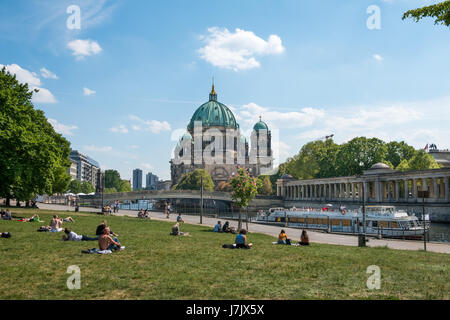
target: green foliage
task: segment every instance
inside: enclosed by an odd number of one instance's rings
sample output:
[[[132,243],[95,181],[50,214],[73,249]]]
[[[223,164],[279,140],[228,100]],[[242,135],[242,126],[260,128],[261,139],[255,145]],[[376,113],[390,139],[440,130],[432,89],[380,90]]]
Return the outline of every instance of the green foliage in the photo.
[[[85,181],[81,183],[81,192],[87,194],[94,192],[95,192],[95,188],[94,187],[90,182],[86,181]]]
[[[396,168],[396,170],[401,171],[406,171],[410,170],[409,164],[408,161],[409,160],[403,159]]]
[[[431,17],[435,18],[435,24],[441,24],[446,26],[450,26],[450,1],[447,0],[443,2],[421,8],[410,10],[404,13],[402,20],[410,18],[414,19],[416,23],[424,17]]]
[[[104,192],[107,194],[113,193],[117,193],[117,189],[115,188],[105,188]]]
[[[273,194],[273,190],[271,180],[269,176],[265,175],[260,175],[258,178],[259,183],[258,188],[258,194],[261,195],[269,195]]]
[[[403,141],[399,142],[393,141],[386,144],[387,150],[387,152],[385,156],[385,161],[389,161],[393,166],[393,167],[397,167],[401,162],[404,159],[408,161],[416,154],[416,149],[415,151],[414,147],[408,145]]]
[[[132,189],[130,181],[126,180],[121,180],[120,185],[120,189],[117,191],[122,192],[131,192],[132,190]]]
[[[436,169],[440,167],[436,162],[433,156],[427,153],[423,150],[420,150],[412,157],[408,163],[410,170],[419,170],[432,169]]]
[[[121,186],[121,180],[119,172],[116,170],[105,170],[105,189],[108,188],[114,188],[117,190],[119,190]]]
[[[230,183],[233,189],[232,194],[232,200],[235,205],[240,208],[247,207],[250,200],[254,198],[257,194],[258,190],[261,186],[261,181],[256,178],[250,176],[249,172],[245,168],[240,168],[235,176],[230,179]]]
[[[346,176],[362,174],[364,169],[366,170],[376,163],[383,161],[387,152],[386,144],[381,139],[373,138],[369,139],[364,137],[357,137],[340,146],[336,160],[337,172],[337,176]]]
[[[52,126],[47,120],[43,111],[35,109],[31,101],[33,92],[28,90],[28,85],[19,83],[4,67],[0,72],[0,182],[0,197],[13,198],[20,200],[29,200],[36,194],[53,194],[57,192],[63,192],[68,181],[65,171],[70,165],[69,159],[70,143],[60,134],[56,133]]]
[[[75,180],[70,181],[68,188],[71,193],[77,194],[82,192],[82,185],[80,181],[75,179]]]
[[[203,189],[206,191],[214,191],[214,184],[212,179],[210,175],[206,170],[202,169],[197,169],[183,176],[180,180],[176,187],[176,190],[200,190],[201,186],[201,177],[203,177]]]
[[[299,153],[280,165],[278,173],[270,177],[273,186],[282,174],[288,173],[299,179],[326,178],[331,177],[359,175],[376,163],[383,162],[393,169],[404,171],[409,170],[420,170],[437,168],[439,167],[432,156],[426,153],[422,150],[418,151],[403,141],[399,142],[393,141],[388,143],[376,138],[357,137],[345,143],[340,145],[335,144],[332,140],[310,142],[303,146]]]

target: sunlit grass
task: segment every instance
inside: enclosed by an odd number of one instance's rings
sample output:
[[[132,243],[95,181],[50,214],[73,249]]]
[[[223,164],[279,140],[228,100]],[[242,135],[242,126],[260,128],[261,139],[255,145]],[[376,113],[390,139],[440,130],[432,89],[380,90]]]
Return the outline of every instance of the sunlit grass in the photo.
[[[9,239],[0,239],[0,265],[1,299],[450,299],[450,255],[419,251],[405,251],[382,248],[363,248],[312,243],[311,247],[301,247],[273,245],[274,238],[267,235],[249,233],[248,238],[255,246],[250,250],[238,250],[222,249],[223,243],[234,243],[234,235],[213,233],[206,227],[191,225],[182,225],[182,231],[191,233],[192,237],[175,237],[168,235],[173,223],[154,220],[150,221],[127,217],[105,217],[91,213],[57,212],[62,217],[72,216],[77,222],[64,224],[79,234],[93,236],[97,225],[106,218],[113,231],[119,234],[119,239],[126,249],[109,255],[82,254],[81,250],[98,246],[96,242],[61,242],[62,233],[44,233],[36,231],[40,225],[50,223],[52,211],[13,208],[13,214],[28,217],[37,211],[44,223],[29,223],[13,221],[0,221],[0,232],[9,231],[13,236]],[[368,265],[378,265],[381,270],[381,290],[369,290],[365,284],[369,276],[366,272]],[[69,275],[66,271],[69,265],[78,265],[81,270],[81,290],[69,290],[65,284]]]

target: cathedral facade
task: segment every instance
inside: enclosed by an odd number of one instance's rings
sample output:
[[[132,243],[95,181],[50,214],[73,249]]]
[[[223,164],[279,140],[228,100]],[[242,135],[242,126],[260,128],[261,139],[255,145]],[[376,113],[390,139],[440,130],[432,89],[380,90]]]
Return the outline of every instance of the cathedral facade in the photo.
[[[217,100],[217,95],[213,83],[209,101],[201,105],[194,113],[188,125],[187,130],[175,147],[174,156],[170,161],[172,185],[177,184],[182,176],[197,169],[205,169],[211,176],[216,186],[220,181],[228,181],[230,177],[236,173],[239,167],[247,168],[254,177],[273,170],[273,157],[271,141],[271,133],[266,123],[261,120],[254,125],[250,138],[250,143],[243,135],[233,113],[228,107]]]

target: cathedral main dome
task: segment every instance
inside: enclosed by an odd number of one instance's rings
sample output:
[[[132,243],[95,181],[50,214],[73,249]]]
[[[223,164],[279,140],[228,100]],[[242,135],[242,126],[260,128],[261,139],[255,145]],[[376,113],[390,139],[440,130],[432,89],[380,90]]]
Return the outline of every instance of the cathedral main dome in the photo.
[[[194,121],[201,121],[203,127],[208,127],[215,126],[233,129],[238,129],[239,127],[233,114],[231,110],[225,105],[217,101],[217,96],[213,84],[210,96],[209,101],[200,106],[195,112],[192,117],[190,121],[188,126],[188,130],[192,131],[194,128]]]

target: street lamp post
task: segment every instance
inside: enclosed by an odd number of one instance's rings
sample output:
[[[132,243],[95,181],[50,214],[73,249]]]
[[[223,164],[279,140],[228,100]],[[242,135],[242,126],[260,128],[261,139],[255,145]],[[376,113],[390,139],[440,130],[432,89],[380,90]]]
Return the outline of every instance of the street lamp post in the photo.
[[[203,176],[201,176],[201,190],[200,188],[201,193],[200,210],[200,224],[202,224],[203,208]]]
[[[102,211],[103,213],[104,203],[104,198],[105,182],[105,171],[102,175],[102,209],[101,207]]]
[[[361,247],[365,247],[366,245],[366,229],[365,210],[365,185],[364,187],[365,182],[363,178],[362,179],[362,184],[361,182],[362,190],[362,216],[363,230],[363,234],[359,234],[358,237],[358,246]],[[364,167],[364,163],[362,162],[360,162],[360,167]]]

